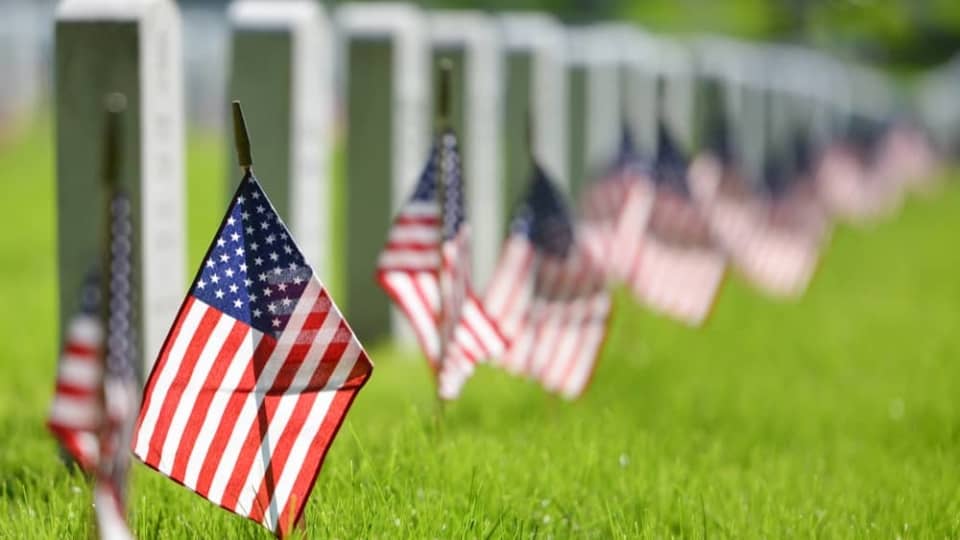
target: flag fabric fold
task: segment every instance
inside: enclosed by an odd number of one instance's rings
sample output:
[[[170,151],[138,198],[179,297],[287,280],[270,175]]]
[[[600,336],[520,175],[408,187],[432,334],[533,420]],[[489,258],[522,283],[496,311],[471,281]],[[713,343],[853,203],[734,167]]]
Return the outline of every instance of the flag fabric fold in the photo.
[[[820,246],[829,234],[829,222],[816,197],[810,172],[812,166],[802,144],[795,150],[794,167],[787,169],[782,160],[769,163],[764,177],[765,191],[754,194],[732,170],[713,162],[709,156],[700,158],[691,173],[692,182],[700,188],[695,190],[698,202],[708,220],[711,234],[729,256],[732,266],[755,288],[775,298],[796,298],[806,290],[818,264]]]
[[[489,317],[473,290],[470,275],[469,226],[466,220],[462,169],[456,136],[452,130],[445,130],[432,148],[426,165],[411,196],[399,211],[389,232],[387,243],[378,260],[377,281],[408,318],[437,381],[439,397],[446,399],[456,398],[478,362],[501,354],[504,348],[504,339],[496,322]]]
[[[96,484],[94,488],[94,500],[100,538],[112,540],[133,538],[125,519],[129,468],[131,462],[129,448],[136,411],[139,387],[134,366],[138,357],[133,313],[132,278],[132,238],[131,205],[128,197],[121,193],[115,196],[111,204],[108,294],[107,302],[106,341],[102,387],[103,418],[99,435],[100,454],[96,472]]]
[[[621,131],[621,141],[615,158],[602,176],[590,184],[581,201],[580,209],[583,225],[594,231],[595,240],[590,242],[590,246],[598,255],[608,279],[622,282],[635,256],[640,232],[645,230],[652,211],[655,193],[650,184],[650,168],[637,152],[629,128],[625,125]]]
[[[102,539],[133,538],[125,519],[127,482],[130,459],[128,451],[138,394],[135,368],[136,342],[132,303],[132,230],[129,198],[123,193],[116,193],[110,201],[107,288],[108,298],[103,300],[103,283],[100,271],[89,272],[82,285],[80,310],[69,322],[48,425],[70,457],[94,478],[93,494],[97,529]],[[106,328],[103,321],[104,300],[108,303]]]
[[[624,262],[620,263],[619,273],[637,298],[653,310],[692,326],[700,326],[709,315],[724,278],[726,269],[726,256],[713,241],[705,217],[694,201],[689,182],[689,165],[665,127],[661,123],[657,155],[653,166],[652,179],[644,196],[653,200],[643,220],[637,220],[618,234],[623,240],[633,235],[633,240],[624,247]]]
[[[47,426],[56,437],[64,451],[79,465],[88,472],[95,470],[100,457],[98,431],[101,420],[102,407],[100,395],[103,375],[102,354],[104,328],[100,316],[100,272],[89,272],[82,285],[80,307],[77,313],[68,321],[61,356],[59,360],[55,391],[47,422]]]
[[[299,522],[325,456],[356,395],[371,376],[373,364],[325,288],[305,259],[253,174],[249,172],[242,179],[157,359],[146,385],[132,444],[134,454],[144,463],[223,508],[262,524],[279,536],[285,536]]]
[[[588,227],[576,230],[562,195],[539,167],[535,168],[529,191],[516,212],[500,258],[484,299],[485,308],[500,324],[507,343],[506,351],[493,362],[512,373],[529,377],[537,381],[546,389],[569,399],[580,397],[589,383],[606,336],[611,300],[606,289],[602,261],[592,247],[597,241],[590,236],[603,234]]]

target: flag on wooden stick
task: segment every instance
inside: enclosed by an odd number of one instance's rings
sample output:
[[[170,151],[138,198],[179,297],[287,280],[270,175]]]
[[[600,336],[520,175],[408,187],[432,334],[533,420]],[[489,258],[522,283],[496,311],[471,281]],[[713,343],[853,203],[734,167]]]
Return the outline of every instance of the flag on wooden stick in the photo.
[[[105,134],[104,189],[105,193],[103,251],[104,272],[90,271],[84,282],[79,313],[70,320],[59,368],[56,391],[48,425],[58,437],[67,453],[88,472],[94,475],[94,504],[97,529],[102,539],[120,540],[132,537],[125,519],[127,478],[130,462],[128,449],[136,405],[138,389],[134,365],[137,357],[135,328],[133,317],[133,237],[130,199],[119,185],[120,156],[119,133],[122,112],[125,107],[125,97],[112,93],[108,96]]]
[[[642,233],[646,228],[652,210],[655,194],[651,184],[649,165],[639,156],[629,129],[626,125],[622,128],[621,141],[617,155],[603,176],[588,187],[581,203],[581,213],[584,224],[596,232],[597,245],[591,247],[600,253],[605,272],[611,280],[623,280],[636,254]]]
[[[493,362],[513,373],[528,376],[538,381],[549,391],[570,399],[581,395],[589,382],[605,338],[611,303],[601,262],[590,247],[592,230],[581,228],[576,230],[562,195],[538,165],[527,193],[516,213],[500,259],[484,299],[485,308],[500,324],[508,345],[505,353]]]
[[[101,409],[100,396],[103,370],[101,354],[104,330],[100,315],[100,272],[91,272],[85,279],[81,291],[80,309],[68,322],[58,369],[55,391],[47,423],[48,427],[57,438],[65,452],[86,471],[93,472],[99,460],[99,443],[97,432],[101,419]]]
[[[129,447],[138,398],[138,386],[134,367],[137,356],[135,328],[133,322],[132,271],[132,238],[131,205],[128,197],[123,192],[114,192],[110,209],[109,251],[107,258],[108,278],[106,282],[106,340],[102,386],[102,401],[103,411],[99,435],[100,454],[96,471],[94,498],[98,528],[101,538],[115,540],[132,537],[125,520],[127,487],[130,462]]]
[[[148,378],[133,441],[134,454],[149,466],[226,509],[251,519],[283,537],[299,522],[325,455],[357,394],[368,379],[374,367],[351,328],[306,260],[250,169],[251,161],[239,106],[234,104],[239,157],[245,173]]]
[[[725,256],[714,244],[707,224],[699,208],[694,204],[688,182],[688,163],[661,122],[657,158],[654,166],[655,198],[646,229],[633,232],[638,237],[629,253],[629,262],[624,273],[624,279],[639,299],[654,310],[693,326],[701,325],[709,314],[724,277],[726,264]]]
[[[456,137],[452,129],[443,131],[432,149],[426,166],[419,179],[412,195],[400,210],[388,234],[388,240],[378,262],[377,279],[393,301],[401,308],[413,327],[421,347],[437,379],[439,396],[447,400],[457,397],[478,361],[500,354],[504,347],[504,340],[497,325],[487,314],[474,293],[470,279],[469,226],[466,220],[461,163]]]

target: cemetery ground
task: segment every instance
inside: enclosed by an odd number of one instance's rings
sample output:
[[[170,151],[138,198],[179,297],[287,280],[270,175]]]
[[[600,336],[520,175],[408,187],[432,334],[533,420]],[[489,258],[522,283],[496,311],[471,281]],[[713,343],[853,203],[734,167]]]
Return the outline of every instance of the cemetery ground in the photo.
[[[609,339],[588,395],[572,404],[547,396],[531,384],[482,366],[460,400],[438,412],[426,366],[417,354],[368,343],[376,368],[330,451],[306,511],[307,535],[312,538],[665,537],[804,537],[953,538],[960,536],[960,257],[956,239],[960,224],[960,186],[948,185],[935,199],[912,198],[897,219],[867,230],[838,227],[810,291],[796,303],[767,300],[734,275],[727,280],[712,318],[703,330],[692,330],[650,314],[619,293]],[[0,241],[0,488],[0,538],[90,538],[91,502],[87,480],[61,466],[54,441],[44,428],[57,357],[53,151],[48,128],[0,148],[0,172],[5,200]],[[268,532],[255,524],[221,510],[140,465],[134,470],[130,501],[132,525],[139,538],[268,538]],[[223,169],[230,162],[219,139],[193,135],[189,148],[190,275],[224,210]]]

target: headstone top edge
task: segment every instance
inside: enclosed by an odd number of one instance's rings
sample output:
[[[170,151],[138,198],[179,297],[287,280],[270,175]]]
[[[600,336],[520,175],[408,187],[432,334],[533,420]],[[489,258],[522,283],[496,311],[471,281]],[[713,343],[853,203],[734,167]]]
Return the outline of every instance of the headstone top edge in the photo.
[[[544,49],[554,51],[565,47],[565,28],[558,21],[546,15],[533,14],[529,15],[512,15],[500,15],[500,25],[505,45],[512,50],[521,50]]]
[[[575,66],[586,65],[617,65],[623,58],[623,49],[620,45],[619,33],[598,27],[572,27],[567,29],[567,62]]]
[[[238,0],[231,3],[228,9],[228,18],[234,26],[257,28],[288,27],[298,26],[322,19],[325,14],[323,7],[311,0]]]
[[[481,12],[465,11],[432,11],[427,14],[427,23],[432,43],[436,45],[459,45],[480,47],[499,42],[501,36],[493,18]]]
[[[170,0],[63,0],[56,8],[56,21],[86,21],[103,19],[107,20],[128,21],[140,20],[154,9],[160,7],[171,9],[176,9],[176,4]]]
[[[423,11],[414,5],[403,3],[366,3],[362,4],[344,4],[336,9],[335,17],[338,24],[344,34],[350,36],[382,36],[412,32],[420,32],[425,24]]]

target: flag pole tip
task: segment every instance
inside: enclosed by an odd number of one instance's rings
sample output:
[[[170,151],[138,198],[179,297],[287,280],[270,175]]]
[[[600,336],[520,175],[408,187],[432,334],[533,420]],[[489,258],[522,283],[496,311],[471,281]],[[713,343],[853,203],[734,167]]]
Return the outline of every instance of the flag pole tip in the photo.
[[[124,112],[127,107],[127,98],[123,93],[117,92],[113,92],[106,95],[104,99],[104,104],[105,110],[109,113],[115,114]]]
[[[121,133],[122,125],[121,118],[127,107],[127,97],[123,94],[116,91],[105,95],[103,101],[105,116],[103,130],[103,155],[102,171],[104,184],[110,189],[115,189],[119,183],[121,152]]]
[[[235,147],[239,166],[244,169],[248,169],[253,165],[249,137],[240,103],[238,100],[233,100],[232,105],[233,124]]]
[[[439,60],[438,65],[439,78],[438,83],[438,105],[437,109],[438,119],[441,124],[449,124],[451,116],[452,74],[453,70],[453,62],[449,57],[444,57]],[[448,127],[444,125],[441,127]]]

